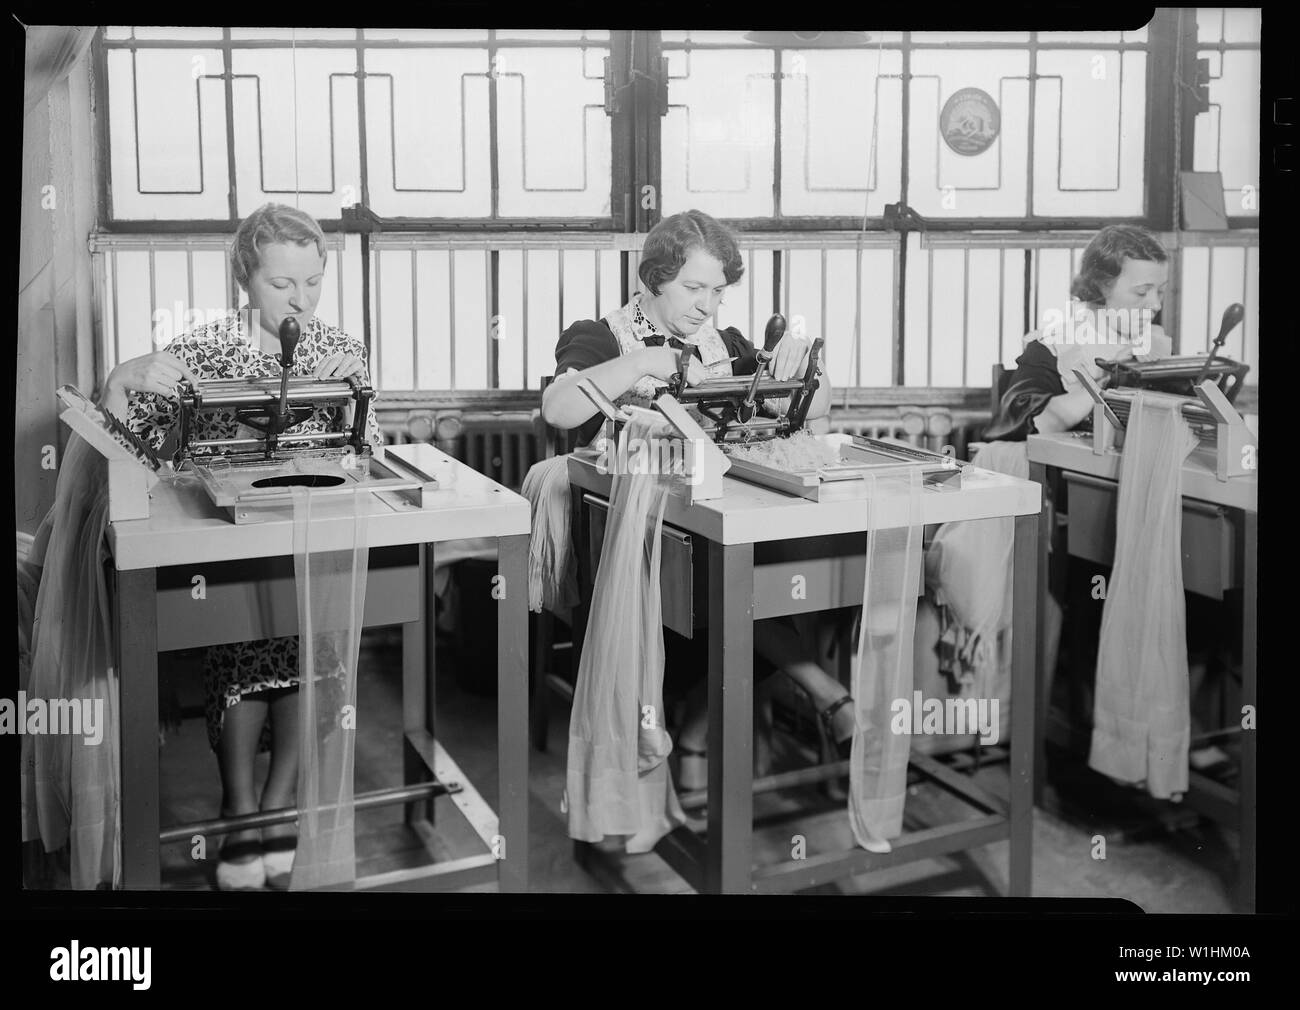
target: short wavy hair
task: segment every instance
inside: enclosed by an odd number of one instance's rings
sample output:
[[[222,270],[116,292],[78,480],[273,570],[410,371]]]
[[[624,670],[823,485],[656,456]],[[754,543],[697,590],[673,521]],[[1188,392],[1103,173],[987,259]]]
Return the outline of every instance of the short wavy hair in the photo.
[[[260,267],[260,249],[273,243],[315,244],[323,259],[328,256],[324,233],[314,218],[299,209],[282,204],[268,203],[249,214],[239,225],[230,249],[230,262],[233,275],[242,290],[247,291],[250,277]]]
[[[1131,225],[1112,225],[1104,228],[1095,235],[1086,248],[1081,260],[1079,273],[1074,277],[1071,286],[1071,296],[1086,303],[1104,303],[1127,259],[1163,263],[1168,260],[1168,254],[1155,236],[1144,228]]]
[[[735,284],[744,274],[744,266],[737,243],[729,230],[712,217],[698,210],[691,210],[662,219],[646,236],[638,269],[640,279],[652,295],[658,295],[662,284],[675,278],[692,252],[702,248],[722,263],[727,285]]]

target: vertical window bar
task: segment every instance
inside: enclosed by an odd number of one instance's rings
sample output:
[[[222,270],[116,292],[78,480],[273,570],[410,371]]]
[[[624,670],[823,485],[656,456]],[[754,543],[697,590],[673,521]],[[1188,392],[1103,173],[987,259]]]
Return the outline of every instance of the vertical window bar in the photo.
[[[781,215],[781,197],[782,175],[781,142],[782,66],[782,51],[778,48],[773,50],[774,64],[774,101],[773,105],[774,121],[773,199],[773,216],[779,219]]]
[[[600,309],[601,305],[601,250],[598,248],[593,250],[595,277],[595,304],[596,320],[602,318]]]
[[[498,99],[497,56],[497,31],[491,28],[488,33],[488,67],[489,159],[490,185],[490,218],[494,220],[499,216],[499,163],[498,140]]]
[[[374,337],[371,353],[374,360],[373,373],[375,384],[379,384],[382,335],[382,291],[381,274],[382,250],[375,250],[373,262],[374,270],[374,306],[375,316]]]
[[[1002,365],[1003,361],[1004,331],[1005,325],[1005,249],[998,249],[998,275],[999,279],[998,290],[998,322],[997,363]]]
[[[418,311],[418,253],[414,245],[411,249],[411,261],[410,268],[411,272],[412,324],[412,389],[418,391],[421,387],[419,372],[419,356],[418,352],[419,342]]]
[[[238,297],[231,268],[230,258],[227,254],[223,259],[226,295],[228,299],[229,306],[233,309],[239,309]]]
[[[892,327],[892,345],[894,366],[897,370],[894,384],[901,385],[902,371],[901,322],[903,295],[901,288],[901,251],[897,245],[891,248],[892,274],[891,285],[892,303],[891,307]]]
[[[791,250],[785,248],[782,252],[784,277],[781,294],[781,301],[785,306],[784,314],[791,319],[791,285],[790,281],[791,269]]]
[[[485,258],[485,298],[489,311],[489,327],[486,335],[488,343],[489,381],[491,389],[500,388],[499,349],[499,342],[497,338],[499,322],[498,315],[499,310],[497,285],[495,281],[497,270],[499,252],[495,249],[490,249]]]
[[[962,386],[965,387],[968,383],[968,377],[967,373],[969,352],[969,270],[970,250],[969,246],[963,249],[963,311],[962,352]]]
[[[1242,293],[1241,302],[1244,310],[1248,308],[1249,273],[1249,246],[1242,246],[1243,256]],[[1248,347],[1247,338],[1248,314],[1244,312],[1243,317],[1241,339],[1241,350],[1240,359],[1244,362],[1246,358]]]
[[[158,349],[155,330],[157,325],[155,321],[157,316],[155,261],[155,247],[151,241],[148,248],[150,307],[150,314],[149,318],[151,327],[150,350],[153,351]]]
[[[754,251],[752,247],[748,250],[748,270],[749,282],[748,301],[749,305],[748,320],[748,329],[752,340],[756,345],[757,339],[756,321],[754,312],[755,306],[754,259]]]
[[[194,290],[193,267],[193,249],[191,244],[186,243],[187,290],[187,307],[192,311],[194,308]]]
[[[448,248],[449,308],[450,367],[449,388],[453,390],[457,389],[456,378],[456,345],[455,322],[455,248]]]
[[[1038,33],[1031,30],[1029,47],[1028,100],[1026,195],[1026,216],[1031,219],[1034,215],[1034,171],[1035,141],[1036,97]],[[1035,293],[1035,309],[1037,308]],[[905,128],[904,135],[908,132]]]
[[[820,335],[825,336],[827,331],[827,251],[824,247],[821,251],[820,264],[821,273],[820,298],[820,315],[819,319]]]
[[[368,187],[367,109],[366,104],[365,85],[366,79],[364,30],[359,28],[356,31],[356,63],[359,161],[361,203],[366,206],[370,206],[370,199]]]
[[[528,345],[528,321],[529,317],[528,294],[528,249],[525,245],[522,249],[522,341],[523,364],[525,388],[530,388],[530,378],[527,372],[529,366]]]
[[[347,241],[345,234],[342,245],[336,254],[336,281],[338,292],[337,296],[338,304],[338,324],[340,329],[346,329],[346,317],[344,296],[345,292],[342,263]],[[372,384],[376,381],[373,371],[369,371]],[[368,370],[372,368],[371,363],[367,361]]]
[[[228,189],[228,204],[229,220],[238,221],[237,171],[236,167],[233,112],[233,51],[231,45],[231,28],[223,28],[223,82],[225,101],[225,126],[227,154]],[[361,122],[364,131],[364,118]]]
[[[112,297],[113,341],[114,352],[113,367],[121,362],[120,346],[119,301],[118,293],[119,275],[117,250],[115,246],[111,253],[112,277],[111,287]]]
[[[558,270],[558,280],[559,296],[558,300],[559,312],[559,328],[562,333],[565,328],[564,293],[564,251],[562,247],[557,250]]]
[[[862,328],[861,324],[862,298],[861,268],[862,260],[862,240],[860,235],[856,243],[855,258],[855,278],[854,282],[855,292],[854,353],[853,383],[857,386],[862,386]],[[846,382],[845,397],[845,406],[847,409],[848,391]]]
[[[926,386],[932,385],[933,326],[933,306],[934,286],[933,282],[934,268],[934,249],[932,245],[927,251],[927,351],[926,374]]]
[[[1206,314],[1205,319],[1206,330],[1205,343],[1205,349],[1208,353],[1211,338],[1210,334],[1213,329],[1211,313],[1212,313],[1212,301],[1214,266],[1216,255],[1216,248],[1212,244],[1207,250]]]

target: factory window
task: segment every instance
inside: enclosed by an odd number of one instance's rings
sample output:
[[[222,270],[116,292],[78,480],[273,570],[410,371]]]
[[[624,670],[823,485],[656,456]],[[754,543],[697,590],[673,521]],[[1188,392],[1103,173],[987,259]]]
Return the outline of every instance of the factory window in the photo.
[[[1175,119],[1153,92],[1153,29],[1088,33],[698,32],[174,28],[106,27],[97,51],[103,188],[96,246],[105,366],[164,343],[195,317],[237,297],[220,249],[235,222],[268,199],[298,204],[323,222],[331,243],[330,283],[319,314],[368,342],[374,378],[389,401],[447,391],[534,390],[554,366],[554,340],[568,323],[608,313],[634,290],[641,237],[659,217],[698,206],[736,228],[747,268],[714,320],[757,336],[774,310],[824,338],[829,370],[838,389],[986,387],[992,364],[1014,362],[1024,333],[1068,296],[1069,277],[1089,233],[1107,221],[1141,221],[1167,236],[1178,280],[1164,318],[1186,352],[1205,346],[1226,303],[1247,304],[1235,350],[1252,364],[1257,348],[1259,10],[1211,9],[1177,12],[1200,87],[1180,90],[1182,167],[1221,174],[1229,231],[1208,241],[1171,231],[1169,208],[1151,206],[1177,188],[1176,160],[1152,167],[1153,138]]]

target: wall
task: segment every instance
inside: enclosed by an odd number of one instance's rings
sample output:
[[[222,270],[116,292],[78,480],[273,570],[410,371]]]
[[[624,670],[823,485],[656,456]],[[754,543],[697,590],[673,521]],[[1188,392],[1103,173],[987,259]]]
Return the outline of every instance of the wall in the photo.
[[[95,385],[95,343],[93,333],[93,289],[88,237],[94,223],[95,155],[91,129],[92,115],[89,53],[24,116],[17,373],[15,396],[15,505],[17,530],[33,533],[53,502],[57,471],[46,464],[56,462],[66,442],[66,430],[57,418],[56,388],[68,382],[90,395]]]

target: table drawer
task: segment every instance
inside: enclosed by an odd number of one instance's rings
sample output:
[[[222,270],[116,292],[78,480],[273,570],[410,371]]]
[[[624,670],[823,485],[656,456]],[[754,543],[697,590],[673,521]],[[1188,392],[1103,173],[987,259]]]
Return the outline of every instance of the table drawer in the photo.
[[[693,543],[691,534],[664,523],[661,528],[661,559],[660,582],[663,625],[686,638],[692,638],[696,626],[694,602],[697,589],[702,591],[702,586],[697,586],[697,578],[693,561]],[[584,494],[584,506],[588,509],[589,551],[592,566],[593,580],[598,567],[605,533],[608,504],[606,500],[595,495]]]
[[[867,534],[863,532],[774,541],[756,545],[754,564],[754,620],[861,605],[865,587]],[[924,593],[924,555],[918,549],[915,573],[915,590],[918,597]]]
[[[1224,591],[1239,587],[1235,527],[1224,508],[1184,497],[1182,518],[1183,581],[1186,590],[1215,599],[1222,599]],[[1113,564],[1115,548],[1118,484],[1114,481],[1066,471],[1064,476],[1067,483],[1068,521],[1067,543],[1070,555],[1105,565]]]
[[[294,636],[299,633],[297,590],[293,556],[202,564],[157,569],[157,647],[159,652],[210,645]],[[420,619],[420,562],[418,545],[370,548],[362,626],[371,627],[412,622]],[[201,593],[193,576],[203,576]]]

